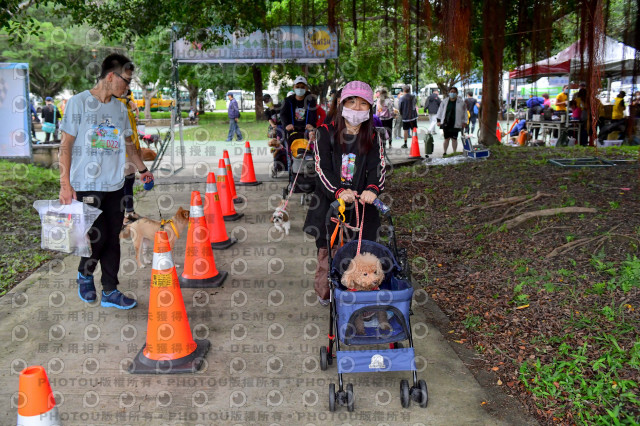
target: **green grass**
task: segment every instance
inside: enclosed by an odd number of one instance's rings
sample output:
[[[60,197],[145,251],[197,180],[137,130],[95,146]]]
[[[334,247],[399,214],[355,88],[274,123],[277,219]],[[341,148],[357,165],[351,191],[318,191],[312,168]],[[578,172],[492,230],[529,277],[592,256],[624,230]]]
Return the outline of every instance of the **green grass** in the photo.
[[[187,140],[194,140],[202,142],[209,141],[217,141],[226,140],[229,129],[229,120],[226,113],[208,112],[199,116],[199,121],[197,126],[189,126],[184,128],[184,138]],[[251,112],[243,112],[239,121],[239,126],[243,136],[243,140],[263,140],[267,139],[268,122],[256,120],[255,113]],[[170,118],[170,112],[152,112],[151,114],[153,119],[166,119]],[[188,118],[188,113],[184,112],[182,114],[183,118]],[[140,117],[144,117],[143,113]]]
[[[578,413],[579,423],[606,425],[635,425],[637,421],[632,413],[624,411],[623,407],[635,407],[636,413],[640,408],[640,401],[638,397],[638,382],[626,377],[621,377],[619,373],[624,369],[634,369],[636,379],[640,373],[640,340],[636,340],[630,347],[621,347],[614,335],[604,333],[590,339],[581,346],[572,347],[565,343],[558,347],[558,355],[543,363],[540,358],[522,363],[519,370],[522,383],[538,399],[548,403],[540,408],[553,411],[556,417],[562,419],[566,410],[571,409]],[[594,361],[590,361],[588,356],[594,344],[607,349]],[[599,408],[603,408],[606,414],[599,414]],[[548,401],[558,401],[552,404]]]
[[[40,249],[40,223],[38,213],[32,206],[35,200],[57,199],[59,190],[59,174],[56,170],[41,168],[36,166],[0,160],[0,175],[2,179],[0,183],[0,214],[3,218],[3,222],[0,226],[0,295],[3,295],[17,283],[19,278],[23,277],[24,273],[33,270],[51,258],[54,253]]]

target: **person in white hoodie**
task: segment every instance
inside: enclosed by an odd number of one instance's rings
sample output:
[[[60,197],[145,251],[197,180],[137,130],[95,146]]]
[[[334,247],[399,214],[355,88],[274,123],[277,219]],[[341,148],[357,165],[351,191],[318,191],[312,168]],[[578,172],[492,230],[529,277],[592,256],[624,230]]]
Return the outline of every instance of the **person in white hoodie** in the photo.
[[[458,89],[452,86],[449,91],[449,96],[440,105],[437,115],[438,124],[444,132],[444,152],[443,157],[446,156],[450,139],[452,142],[453,153],[457,153],[457,138],[459,133],[466,125],[468,117],[466,104],[458,95]]]

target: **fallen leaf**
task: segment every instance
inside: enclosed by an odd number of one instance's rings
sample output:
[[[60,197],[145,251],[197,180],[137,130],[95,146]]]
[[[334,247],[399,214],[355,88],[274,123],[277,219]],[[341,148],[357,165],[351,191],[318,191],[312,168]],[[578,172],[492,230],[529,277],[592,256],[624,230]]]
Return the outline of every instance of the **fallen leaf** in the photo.
[[[504,383],[499,379],[498,379],[497,384],[498,385],[500,386]]]
[[[492,367],[491,370],[494,371],[498,371],[499,369],[499,367]]]
[[[526,304],[524,305],[518,306],[516,309],[518,310],[527,308],[531,305],[527,304]]]
[[[558,390],[560,386],[559,387],[559,382],[555,381],[557,382],[553,382],[553,384]]]
[[[481,404],[481,405],[485,405],[488,403],[486,401],[482,401]]]

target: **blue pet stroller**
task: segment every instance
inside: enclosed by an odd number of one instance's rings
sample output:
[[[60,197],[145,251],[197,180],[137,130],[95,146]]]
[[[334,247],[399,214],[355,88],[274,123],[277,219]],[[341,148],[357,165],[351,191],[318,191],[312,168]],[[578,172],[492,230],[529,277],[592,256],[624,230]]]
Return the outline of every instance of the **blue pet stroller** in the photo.
[[[349,383],[344,386],[342,374],[349,373],[403,371],[413,371],[413,387],[404,378],[400,383],[401,407],[408,408],[412,399],[425,408],[428,403],[428,392],[426,382],[417,378],[414,350],[410,320],[413,288],[407,273],[397,261],[398,257],[406,257],[406,250],[398,250],[391,216],[388,208],[377,199],[376,206],[390,224],[386,227],[389,238],[389,247],[371,241],[361,240],[360,253],[372,253],[380,260],[385,276],[378,291],[350,291],[341,284],[342,275],[358,252],[358,240],[350,241],[336,251],[334,258],[329,250],[330,317],[328,346],[320,348],[320,366],[323,371],[334,361],[333,346],[335,342],[339,385],[337,392],[334,383],[329,384],[329,410],[335,411],[337,405],[346,405],[349,412],[354,410],[353,384]],[[362,346],[389,345],[389,349],[341,350],[341,344],[348,346]],[[327,229],[338,213],[340,202],[336,201],[331,206],[326,218]],[[380,311],[385,313],[391,329],[382,329],[379,323]],[[357,321],[364,325],[364,333],[357,334]],[[408,341],[408,347],[403,347],[402,341]],[[327,234],[327,241],[332,241],[331,236]]]

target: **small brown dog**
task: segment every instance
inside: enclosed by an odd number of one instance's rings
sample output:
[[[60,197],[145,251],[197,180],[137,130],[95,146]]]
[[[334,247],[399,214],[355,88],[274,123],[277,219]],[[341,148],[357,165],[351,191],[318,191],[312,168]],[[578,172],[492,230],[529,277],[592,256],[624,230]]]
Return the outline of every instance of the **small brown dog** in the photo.
[[[376,256],[370,253],[360,253],[352,259],[347,269],[343,274],[341,280],[342,284],[347,288],[353,291],[376,291],[382,283],[385,275],[380,261]],[[364,312],[356,316],[354,320],[357,335],[361,335],[365,334],[364,320],[369,319],[373,316],[373,312]],[[379,324],[379,329],[390,331],[393,329],[388,321],[386,311],[374,311]]]
[[[157,153],[150,149],[146,148],[141,148],[141,157],[143,161],[153,161],[157,158]]]
[[[146,218],[141,218],[124,227],[120,234],[121,239],[131,238],[136,252],[136,260],[139,267],[142,268],[150,262],[145,262],[143,257],[144,253],[149,247],[149,241],[152,248],[154,242],[155,234],[161,227],[161,222]],[[189,218],[189,211],[179,207],[176,213],[170,220],[165,223],[164,228],[168,236],[171,249],[173,250],[179,237],[188,226]]]

